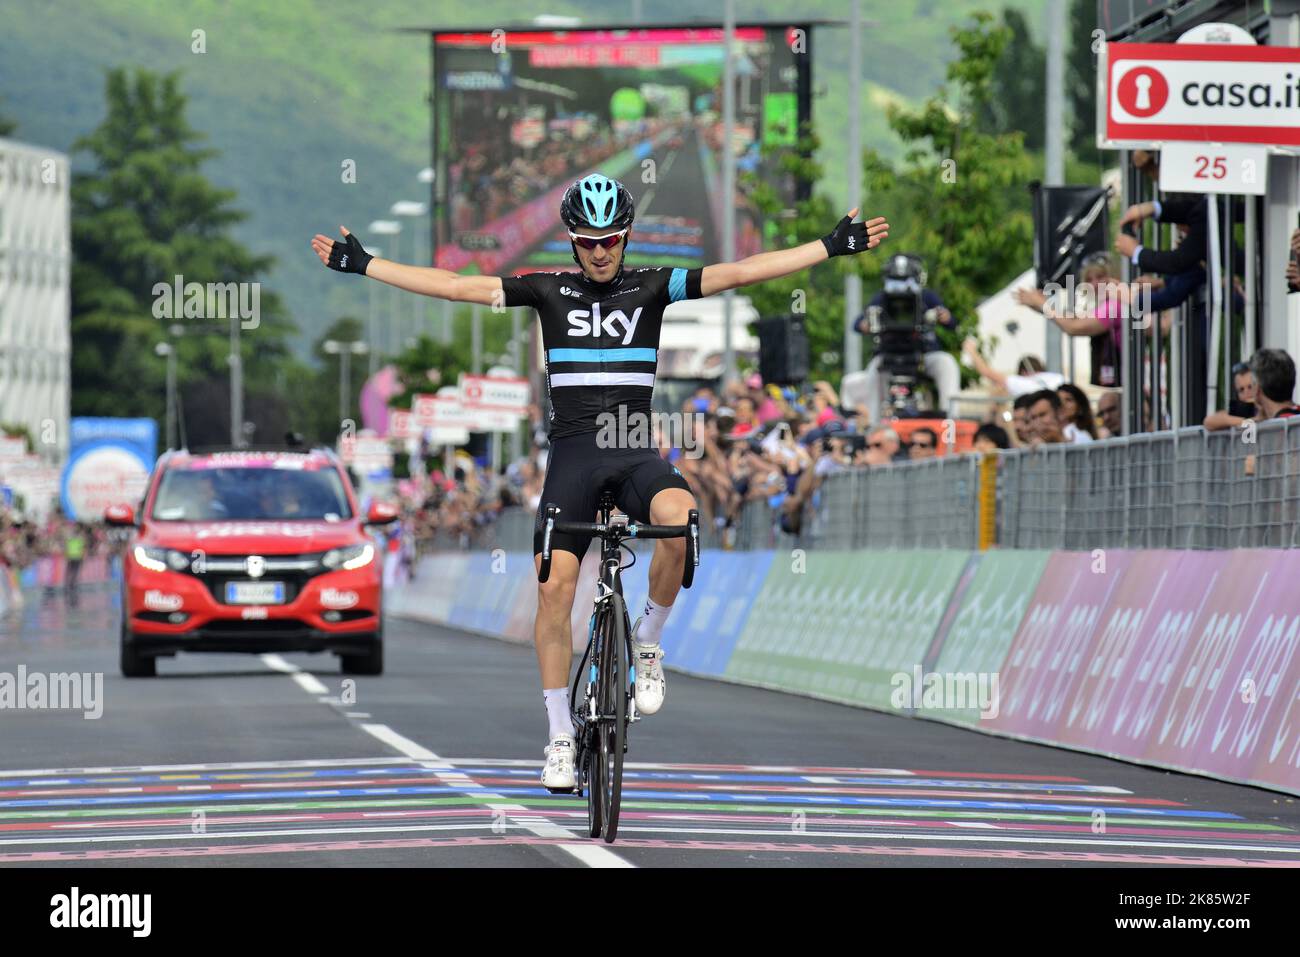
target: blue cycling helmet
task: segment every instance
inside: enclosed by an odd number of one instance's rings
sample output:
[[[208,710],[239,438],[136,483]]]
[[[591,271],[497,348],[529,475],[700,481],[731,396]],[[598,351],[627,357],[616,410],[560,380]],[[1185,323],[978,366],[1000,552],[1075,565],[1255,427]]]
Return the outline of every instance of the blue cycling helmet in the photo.
[[[631,194],[623,184],[595,172],[575,182],[566,191],[561,203],[560,216],[566,227],[572,230],[581,227],[604,229],[615,231],[630,227],[634,221],[635,209]]]

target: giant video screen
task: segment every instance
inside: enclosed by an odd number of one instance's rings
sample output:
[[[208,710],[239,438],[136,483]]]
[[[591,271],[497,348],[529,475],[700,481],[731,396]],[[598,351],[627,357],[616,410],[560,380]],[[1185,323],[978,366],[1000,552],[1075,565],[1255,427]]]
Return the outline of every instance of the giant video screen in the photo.
[[[721,260],[722,244],[723,32],[721,28],[438,33],[434,35],[435,262],[444,269],[500,275],[573,268],[569,242],[557,214],[566,185],[595,171],[623,181],[632,192],[638,209],[628,254],[629,264],[693,267]],[[778,167],[780,152],[796,149],[800,124],[809,120],[809,35],[807,27],[737,27],[734,55],[736,122],[732,146],[737,159],[736,258],[762,250],[765,221],[755,208],[741,173],[752,170],[790,204],[800,186]]]

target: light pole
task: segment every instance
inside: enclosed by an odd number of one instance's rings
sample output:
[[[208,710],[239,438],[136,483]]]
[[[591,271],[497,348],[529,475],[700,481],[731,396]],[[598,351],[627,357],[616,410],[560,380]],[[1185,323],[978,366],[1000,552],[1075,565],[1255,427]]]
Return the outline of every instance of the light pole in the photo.
[[[723,181],[723,247],[722,260],[729,263],[735,259],[735,161],[733,143],[735,124],[734,84],[735,74],[733,51],[735,36],[735,17],[734,0],[725,0],[724,9],[723,127],[723,141],[721,154]],[[724,292],[724,356],[723,389],[736,378],[736,365],[733,342],[733,291],[729,289]]]
[[[230,321],[230,353],[228,359],[230,367],[230,391],[231,442],[233,447],[242,448],[245,444],[243,421],[243,380],[242,357],[240,338],[241,318],[233,312]]]
[[[158,342],[155,347],[155,354],[166,359],[166,386],[165,439],[168,451],[176,448],[175,438],[176,406],[175,392],[176,388],[176,349],[170,342]]]
[[[395,262],[400,255],[400,244],[398,238],[402,229],[402,224],[394,220],[375,220],[368,225],[368,232],[372,234],[393,236],[393,258]],[[390,288],[390,302],[392,306],[390,321],[394,330],[390,336],[398,336],[399,334],[396,329],[398,322],[398,290],[395,286]],[[391,343],[391,338],[386,340]],[[371,342],[372,347],[376,344]]]
[[[377,364],[379,349],[376,340],[376,328],[377,324],[376,307],[376,283],[366,283],[368,292],[368,308],[366,332],[366,340],[368,347],[369,358],[368,365],[368,375],[373,376],[377,370]],[[383,248],[375,247],[367,251],[374,257],[383,257]]]
[[[352,355],[364,355],[370,351],[364,341],[341,341],[329,339],[322,343],[323,352],[340,357],[339,418],[339,426],[341,430],[350,410],[350,361]]]
[[[419,201],[401,200],[392,204],[390,214],[396,217],[423,217],[428,211],[428,205]],[[413,221],[411,225],[412,243],[412,265],[419,267],[423,265],[421,250],[421,231]],[[425,297],[421,296],[411,296],[413,323],[416,335],[420,335],[421,321],[421,314]]]

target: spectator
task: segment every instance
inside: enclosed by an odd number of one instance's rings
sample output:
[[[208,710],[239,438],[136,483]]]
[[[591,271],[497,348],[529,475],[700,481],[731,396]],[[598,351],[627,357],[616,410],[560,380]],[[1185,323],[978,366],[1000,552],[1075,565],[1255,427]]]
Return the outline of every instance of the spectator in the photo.
[[[1011,375],[1000,372],[989,366],[980,353],[977,340],[972,337],[964,341],[963,350],[973,367],[981,376],[989,381],[1002,393],[1010,395],[1014,398],[1046,389],[1055,389],[1066,380],[1060,373],[1048,372],[1042,359],[1033,355],[1025,355],[1019,360],[1016,373]]]
[[[1130,206],[1121,217],[1120,226],[1132,224],[1138,233],[1144,219],[1152,218],[1159,222],[1170,222],[1187,225],[1187,232],[1182,242],[1173,250],[1161,251],[1147,248],[1140,243],[1136,236],[1121,232],[1116,238],[1114,247],[1143,273],[1179,274],[1198,268],[1206,256],[1208,235],[1208,206],[1204,194],[1168,194],[1162,199]],[[1158,183],[1159,169],[1159,153],[1135,149],[1132,159],[1134,166],[1150,179]]]
[[[735,422],[729,433],[729,437],[736,438],[745,437],[755,432],[758,428],[755,404],[752,398],[745,395],[738,398],[735,403]]]
[[[1091,409],[1090,401],[1082,389],[1072,383],[1064,383],[1056,390],[1062,403],[1063,415],[1067,423],[1067,428],[1074,427],[1081,435],[1086,435],[1088,439],[1075,439],[1071,441],[1084,442],[1099,438]]]
[[[1300,414],[1300,410],[1292,402],[1295,387],[1296,373],[1294,362],[1285,351],[1277,349],[1262,349],[1257,351],[1249,362],[1256,384],[1255,404],[1257,408],[1256,419],[1261,421],[1276,418],[1286,418]]]
[[[866,465],[875,466],[890,464],[901,451],[901,441],[897,433],[891,427],[883,426],[875,429],[869,434],[867,446],[868,450],[864,460]]]
[[[1117,437],[1123,435],[1121,395],[1114,391],[1106,391],[1100,398],[1098,404],[1098,412],[1101,422],[1100,437]]]
[[[993,423],[984,423],[977,429],[973,441],[973,447],[976,452],[984,453],[1008,449],[1010,445],[1010,439],[1007,432],[999,426]]]
[[[1161,335],[1167,335],[1172,327],[1173,313],[1169,311],[1189,295],[1197,285],[1204,285],[1205,274],[1198,266],[1199,280],[1189,275],[1154,281],[1160,288],[1151,294],[1149,305],[1136,295],[1137,285],[1122,282],[1112,269],[1108,254],[1095,254],[1084,261],[1076,304],[1054,301],[1041,290],[1026,288],[1016,290],[1012,296],[1021,304],[1036,309],[1053,322],[1068,336],[1108,335],[1107,364],[1110,371],[1104,371],[1099,381],[1105,385],[1117,385],[1125,329],[1124,318],[1141,319],[1142,310],[1147,308],[1161,316]],[[1075,316],[1076,305],[1085,315]],[[1148,336],[1155,324],[1148,323]]]
[[[909,447],[909,459],[914,460],[929,459],[937,457],[938,435],[934,430],[928,427],[922,427],[913,431]]]
[[[1203,426],[1209,431],[1216,431],[1234,428],[1255,417],[1257,412],[1255,403],[1256,384],[1248,362],[1241,362],[1232,367],[1233,393],[1227,409],[1208,413],[1203,422]]]
[[[1050,389],[1044,389],[1032,395],[1027,411],[1027,419],[1032,429],[1030,445],[1035,446],[1043,444],[1063,444],[1069,442],[1062,429],[1061,412],[1061,402],[1057,393]]]
[[[1013,431],[1018,446],[1030,446],[1034,436],[1033,426],[1029,418],[1029,408],[1033,403],[1037,393],[1030,392],[1018,396],[1013,403],[1012,415]]]

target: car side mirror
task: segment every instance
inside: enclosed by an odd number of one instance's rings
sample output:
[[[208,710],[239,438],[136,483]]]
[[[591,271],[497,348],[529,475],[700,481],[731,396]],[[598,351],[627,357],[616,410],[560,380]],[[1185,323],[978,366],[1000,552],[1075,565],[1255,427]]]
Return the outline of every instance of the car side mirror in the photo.
[[[132,527],[136,525],[136,516],[132,506],[124,504],[120,504],[107,507],[104,513],[104,521],[111,526],[119,526]]]
[[[399,519],[399,511],[397,507],[391,504],[380,502],[372,502],[368,510],[366,520],[366,525],[387,525]]]

